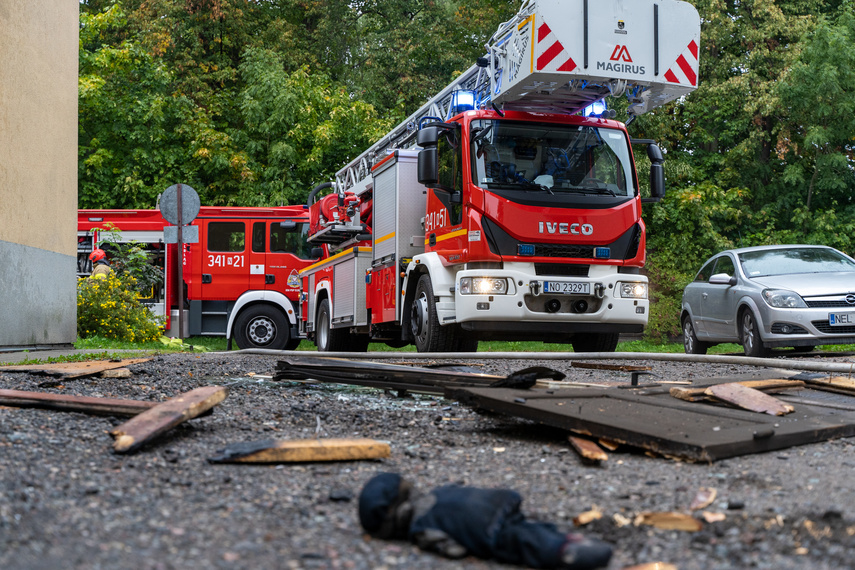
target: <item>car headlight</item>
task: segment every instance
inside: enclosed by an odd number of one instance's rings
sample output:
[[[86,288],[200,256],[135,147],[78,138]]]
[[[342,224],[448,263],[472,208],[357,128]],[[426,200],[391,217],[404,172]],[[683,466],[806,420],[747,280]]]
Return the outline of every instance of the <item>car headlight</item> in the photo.
[[[762,293],[763,298],[768,305],[775,308],[806,308],[807,306],[801,297],[793,291],[777,289],[765,289]]]
[[[644,299],[648,298],[648,287],[647,283],[635,282],[622,282],[618,283],[620,296],[623,298]]]
[[[461,295],[504,295],[508,293],[508,284],[507,279],[503,278],[479,277],[462,277],[459,283],[459,290]]]

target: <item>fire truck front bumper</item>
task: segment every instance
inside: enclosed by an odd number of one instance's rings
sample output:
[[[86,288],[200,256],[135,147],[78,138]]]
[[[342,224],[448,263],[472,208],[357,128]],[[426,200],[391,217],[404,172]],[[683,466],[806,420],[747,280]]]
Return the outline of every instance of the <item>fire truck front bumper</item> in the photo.
[[[533,275],[533,272],[509,269],[488,271],[467,270],[457,273],[454,296],[455,300],[453,314],[439,314],[442,323],[457,322],[466,330],[481,331],[496,331],[511,326],[523,333],[538,331],[557,333],[602,332],[641,332],[649,319],[648,281],[643,275],[618,273],[614,267],[592,267],[590,275],[582,277]]]

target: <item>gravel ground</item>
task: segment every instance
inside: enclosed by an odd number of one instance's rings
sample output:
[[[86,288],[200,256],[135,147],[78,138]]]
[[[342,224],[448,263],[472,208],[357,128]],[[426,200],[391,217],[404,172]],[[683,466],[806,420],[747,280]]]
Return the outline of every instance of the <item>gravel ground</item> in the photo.
[[[435,396],[402,397],[370,388],[271,382],[251,375],[273,375],[277,357],[234,354],[168,354],[131,367],[132,378],[66,380],[61,386],[38,388],[46,376],[0,372],[0,388],[51,391],[70,394],[160,401],[202,385],[234,383],[229,397],[208,416],[189,421],[129,457],[112,454],[109,431],[123,419],[51,411],[0,407],[0,568],[483,568],[505,568],[500,564],[472,559],[448,561],[403,542],[371,540],[360,531],[355,501],[363,484],[379,471],[398,471],[422,489],[450,482],[517,489],[524,498],[523,509],[530,518],[552,521],[568,531],[575,516],[594,507],[604,514],[582,531],[614,544],[612,570],[660,560],[684,569],[834,569],[855,567],[855,514],[853,510],[855,440],[843,439],[702,464],[689,464],[620,448],[599,466],[585,466],[569,447],[564,432],[522,420],[478,412]],[[367,437],[391,442],[392,456],[385,460],[262,466],[208,463],[217,450],[235,442],[314,437],[319,420],[322,437]],[[715,487],[718,497],[707,510],[726,515],[723,521],[705,524],[700,532],[672,531],[621,523],[644,511],[687,511],[700,487]],[[654,370],[664,380],[726,376],[758,371],[746,366],[657,362]],[[565,372],[570,380],[585,382],[627,381],[624,373],[570,369],[568,360],[540,363]],[[533,365],[525,360],[471,361],[487,373],[503,374]]]

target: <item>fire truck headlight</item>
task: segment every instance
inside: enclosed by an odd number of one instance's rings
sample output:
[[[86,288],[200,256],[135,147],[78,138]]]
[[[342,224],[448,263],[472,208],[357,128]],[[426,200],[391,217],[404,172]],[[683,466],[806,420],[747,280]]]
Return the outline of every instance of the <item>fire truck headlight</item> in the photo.
[[[504,295],[508,293],[508,284],[507,279],[503,278],[477,277],[462,277],[459,283],[459,290],[461,295]]]
[[[648,287],[647,283],[631,282],[622,282],[618,284],[619,286],[619,290],[621,298],[644,299],[648,299]]]

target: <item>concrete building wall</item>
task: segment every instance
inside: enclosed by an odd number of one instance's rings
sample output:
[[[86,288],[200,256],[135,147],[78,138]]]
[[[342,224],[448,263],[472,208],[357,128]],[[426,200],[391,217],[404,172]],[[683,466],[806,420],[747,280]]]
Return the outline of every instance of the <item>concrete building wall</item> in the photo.
[[[78,2],[66,0],[0,0],[0,348],[70,344],[76,339],[76,275],[78,13]]]

